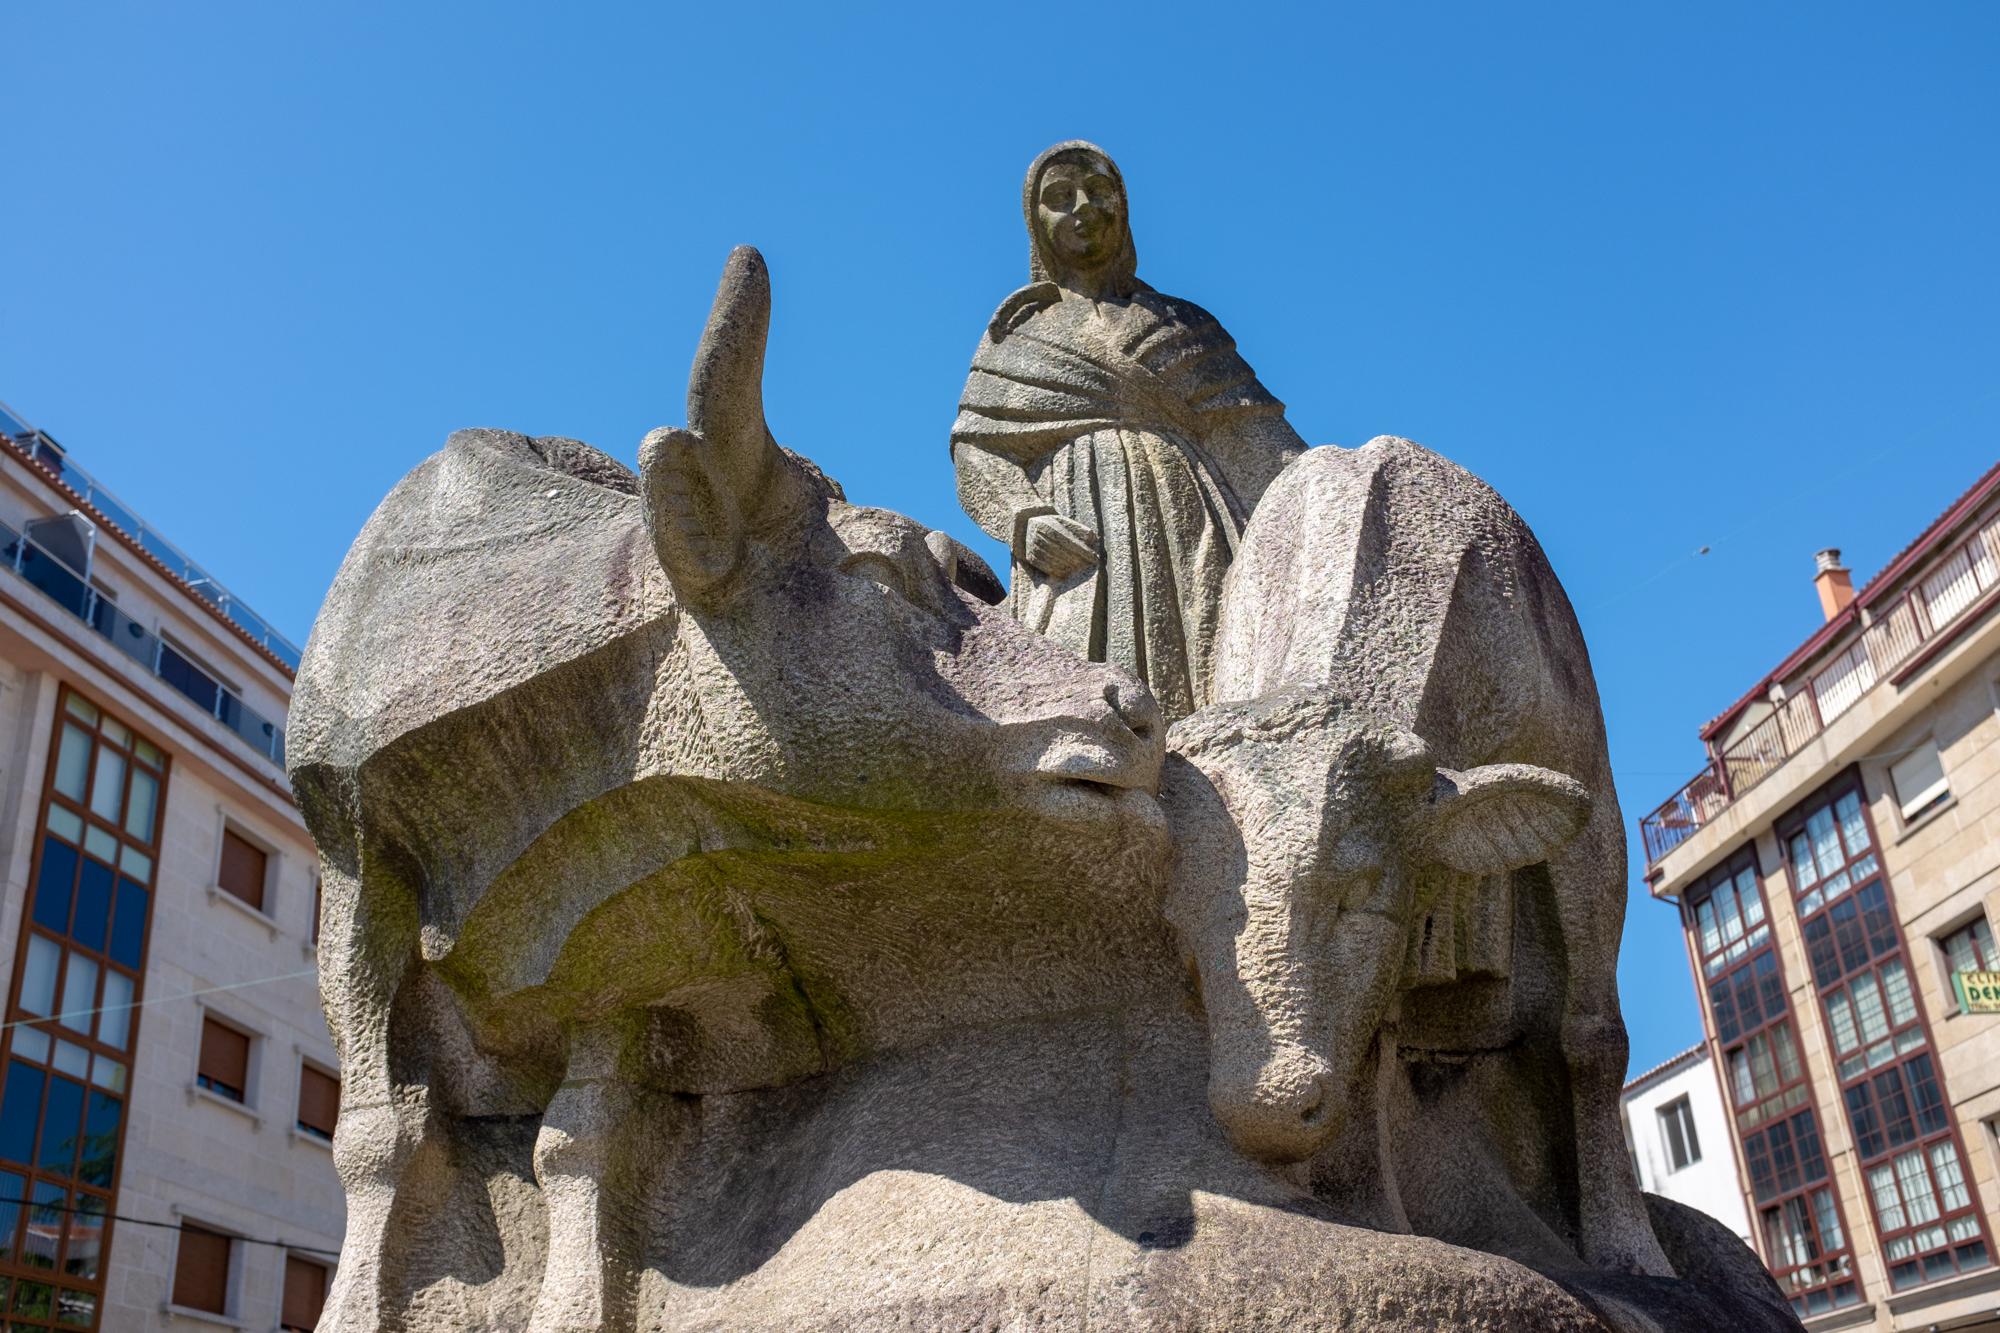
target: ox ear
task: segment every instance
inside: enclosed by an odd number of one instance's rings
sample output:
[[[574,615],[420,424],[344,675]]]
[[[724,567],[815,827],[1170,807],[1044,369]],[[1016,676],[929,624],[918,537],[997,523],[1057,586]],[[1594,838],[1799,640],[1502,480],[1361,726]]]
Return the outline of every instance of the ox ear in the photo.
[[[743,559],[745,543],[754,534],[780,529],[803,497],[805,481],[772,439],[763,414],[762,377],[771,301],[768,271],[759,251],[743,245],[729,255],[689,378],[687,429],[665,428],[649,433],[640,449],[641,494],[645,521],[661,563],[679,599],[713,606],[724,594]]]
[[[1461,772],[1439,769],[1418,841],[1423,858],[1440,862],[1455,870],[1479,875],[1500,873],[1544,861],[1575,837],[1588,817],[1591,804],[1589,793],[1574,779],[1551,770],[1527,765],[1506,764],[1485,766]]]

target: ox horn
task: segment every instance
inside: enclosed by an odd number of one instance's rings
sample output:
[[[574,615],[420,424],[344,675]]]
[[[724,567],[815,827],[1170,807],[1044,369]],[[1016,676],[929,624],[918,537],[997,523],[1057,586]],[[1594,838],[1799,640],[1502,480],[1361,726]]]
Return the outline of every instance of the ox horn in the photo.
[[[742,561],[746,539],[753,530],[766,529],[794,497],[796,479],[770,433],[764,417],[762,379],[771,301],[768,268],[756,248],[740,245],[727,260],[688,381],[687,429],[665,428],[649,433],[640,450],[641,492],[647,526],[665,572],[682,600],[713,604]]]

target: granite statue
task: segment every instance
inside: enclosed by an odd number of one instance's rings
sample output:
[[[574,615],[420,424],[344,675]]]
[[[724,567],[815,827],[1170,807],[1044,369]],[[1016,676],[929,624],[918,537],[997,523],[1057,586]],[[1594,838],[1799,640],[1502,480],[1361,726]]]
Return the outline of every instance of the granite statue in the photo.
[[[291,711],[289,773],[323,860],[322,990],[346,1079],[334,1155],[351,1211],[322,1330],[1085,1329],[1571,1330],[1589,1333],[1798,1327],[1756,1258],[1717,1222],[1638,1192],[1598,1116],[1623,1043],[1608,971],[1618,925],[1599,919],[1618,822],[1586,658],[1561,591],[1519,518],[1464,473],[1405,442],[1304,451],[1251,482],[1229,461],[1234,566],[1186,604],[1207,621],[1208,684],[1179,721],[1134,669],[1038,632],[975,553],[907,518],[859,505],[770,431],[761,390],[771,288],[755,251],[730,256],[688,384],[686,425],[647,436],[634,471],[579,441],[462,431],[391,491],[348,553],[307,647]]]
[[[1304,1161],[1346,1142],[1319,1165],[1321,1195],[1347,1199],[1384,1224],[1551,1263],[1579,1257],[1604,1269],[1670,1275],[1625,1154],[1618,1100],[1627,1058],[1614,969],[1625,898],[1623,832],[1589,658],[1566,596],[1535,539],[1509,506],[1470,474],[1407,440],[1383,437],[1359,449],[1314,448],[1268,489],[1223,592],[1216,647],[1215,704],[1174,727],[1165,793],[1179,851],[1172,914],[1193,951],[1215,1049],[1212,1108],[1243,1151],[1277,1162]]]
[[[1162,295],[1139,279],[1124,179],[1110,157],[1095,145],[1075,140],[1049,148],[1029,167],[1021,199],[1030,241],[1030,282],[1000,303],[976,349],[950,438],[961,502],[974,521],[1013,553],[1009,608],[1016,618],[1091,660],[1114,662],[1146,681],[1172,720],[1203,704],[1220,589],[1249,514],[1271,480],[1306,447],[1215,317],[1189,301]]]

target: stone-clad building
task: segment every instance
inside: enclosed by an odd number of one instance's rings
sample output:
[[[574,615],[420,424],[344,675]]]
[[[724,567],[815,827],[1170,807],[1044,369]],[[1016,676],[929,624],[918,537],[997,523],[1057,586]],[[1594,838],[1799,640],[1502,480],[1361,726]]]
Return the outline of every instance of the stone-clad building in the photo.
[[[1813,1328],[2000,1329],[2000,1268],[1994,1264],[2000,1186],[2000,1015],[1973,1011],[1961,975],[2000,968],[1992,924],[2000,896],[2000,470],[1996,465],[1857,593],[1835,550],[1818,558],[1824,626],[1701,732],[1711,762],[1641,824],[1652,894],[1681,911],[1706,1026],[1732,1106],[1731,1128],[1761,1254]]]
[[[316,1000],[316,859],[283,777],[284,718],[299,651],[40,433],[0,408],[0,885],[0,960],[9,989],[0,1053],[0,1296],[7,1328],[311,1328],[343,1233],[343,1202],[328,1147],[339,1103],[338,1065]]]

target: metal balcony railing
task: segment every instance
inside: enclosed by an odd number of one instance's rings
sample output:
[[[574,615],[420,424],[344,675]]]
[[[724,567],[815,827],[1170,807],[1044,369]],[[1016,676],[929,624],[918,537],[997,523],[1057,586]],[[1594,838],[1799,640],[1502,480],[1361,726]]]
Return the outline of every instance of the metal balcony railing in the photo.
[[[1805,680],[1800,689],[1729,746],[1639,824],[1649,866],[1656,863],[1786,761],[2000,583],[2000,516],[1996,516],[1945,556],[1929,574],[1880,608],[1871,608],[1871,620],[1854,641]]]
[[[18,454],[46,469],[133,539],[196,592],[217,607],[252,638],[295,671],[301,660],[301,649],[273,627],[222,584],[74,462],[60,446],[0,402],[0,437]]]
[[[83,575],[29,537],[0,522],[0,563],[87,625],[139,665],[201,707],[250,748],[282,770],[285,758],[285,733],[282,724],[265,718],[173,647],[126,614],[94,588]]]

